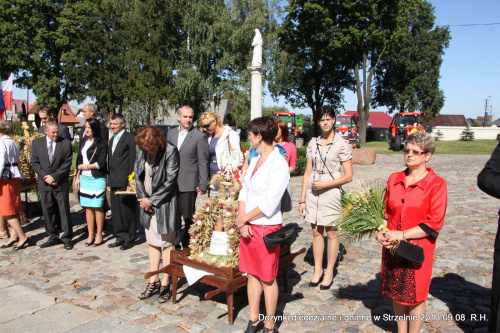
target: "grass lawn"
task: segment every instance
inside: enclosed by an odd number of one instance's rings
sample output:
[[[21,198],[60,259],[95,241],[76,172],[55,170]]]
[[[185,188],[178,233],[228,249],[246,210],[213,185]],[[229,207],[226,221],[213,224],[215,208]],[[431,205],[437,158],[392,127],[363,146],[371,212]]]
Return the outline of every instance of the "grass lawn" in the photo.
[[[482,154],[487,155],[491,155],[494,149],[498,144],[498,140],[477,140],[473,141],[438,141],[435,154],[455,154],[480,155]],[[401,154],[401,152],[396,152],[389,150],[389,146],[388,142],[368,142],[363,148],[373,149],[378,154]]]

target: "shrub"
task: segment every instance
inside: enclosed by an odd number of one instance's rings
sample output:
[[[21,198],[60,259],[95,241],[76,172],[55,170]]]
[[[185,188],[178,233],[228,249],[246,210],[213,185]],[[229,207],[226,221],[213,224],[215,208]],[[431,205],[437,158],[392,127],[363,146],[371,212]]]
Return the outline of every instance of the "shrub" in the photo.
[[[302,148],[298,148],[297,151],[296,168],[292,174],[290,175],[293,176],[300,176],[304,175],[307,163],[306,152],[306,147]]]
[[[498,141],[500,141],[500,133],[498,133],[496,139]]]
[[[72,147],[72,152],[74,153],[78,153],[79,149],[79,143],[78,141],[74,141]]]
[[[16,135],[24,137],[24,131],[22,128],[22,123],[19,121],[15,121],[11,123],[12,135]],[[31,136],[34,132],[34,130],[32,126],[28,126],[28,131]]]
[[[439,141],[443,139],[444,134],[443,134],[439,129],[436,133],[435,137],[434,137],[436,141]]]
[[[467,128],[462,131],[460,140],[463,141],[472,141],[475,139],[474,132],[470,127],[471,126],[467,126]]]

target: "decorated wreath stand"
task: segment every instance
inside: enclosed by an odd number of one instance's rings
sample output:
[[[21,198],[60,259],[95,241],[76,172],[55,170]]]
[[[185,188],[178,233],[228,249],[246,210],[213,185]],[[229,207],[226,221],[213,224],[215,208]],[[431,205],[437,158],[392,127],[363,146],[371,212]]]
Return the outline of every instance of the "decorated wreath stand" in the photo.
[[[180,251],[171,251],[169,264],[158,271],[146,273],[145,278],[161,273],[169,273],[172,278],[172,302],[176,303],[177,284],[179,278],[186,277],[190,284],[195,283],[189,281],[197,281],[217,288],[205,294],[205,299],[209,299],[222,292],[226,292],[229,324],[233,324],[233,293],[247,284],[247,277],[239,269],[239,249],[240,233],[234,222],[238,213],[238,196],[240,185],[238,179],[238,170],[234,166],[243,160],[232,151],[227,159],[233,162],[224,164],[221,173],[213,177],[210,183],[219,188],[220,197],[212,197],[210,201],[204,202],[194,216],[194,222],[189,231],[190,237],[190,246]],[[290,243],[281,246],[279,268],[284,270],[284,283],[285,291],[289,291],[289,267],[295,257],[305,252],[305,247],[295,253],[291,253]],[[191,275],[197,275],[194,279]]]

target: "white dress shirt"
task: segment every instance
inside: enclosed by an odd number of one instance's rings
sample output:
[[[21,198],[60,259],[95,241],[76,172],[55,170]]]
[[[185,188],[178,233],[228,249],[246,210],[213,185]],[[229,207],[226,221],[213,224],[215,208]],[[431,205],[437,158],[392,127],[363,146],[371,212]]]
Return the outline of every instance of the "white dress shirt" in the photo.
[[[180,149],[186,137],[189,132],[189,129],[180,129],[183,128],[179,126],[179,132],[177,144],[177,148]]]

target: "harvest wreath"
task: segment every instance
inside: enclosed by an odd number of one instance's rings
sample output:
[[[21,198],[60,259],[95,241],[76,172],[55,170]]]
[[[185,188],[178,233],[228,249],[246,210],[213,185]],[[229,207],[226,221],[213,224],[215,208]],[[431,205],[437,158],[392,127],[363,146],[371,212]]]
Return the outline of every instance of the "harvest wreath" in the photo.
[[[189,228],[190,240],[189,246],[191,250],[190,259],[214,265],[218,267],[238,267],[239,263],[239,251],[240,233],[235,223],[238,212],[238,203],[237,199],[240,187],[239,182],[234,178],[229,182],[224,182],[221,175],[217,175],[212,178],[211,183],[218,183],[223,190],[220,191],[221,198],[213,198],[209,201],[203,203],[201,208],[197,210],[194,216],[194,224]],[[223,228],[227,234],[228,242],[227,255],[213,255],[209,253],[214,229],[222,221]],[[228,189],[230,196],[226,201],[226,188]]]

